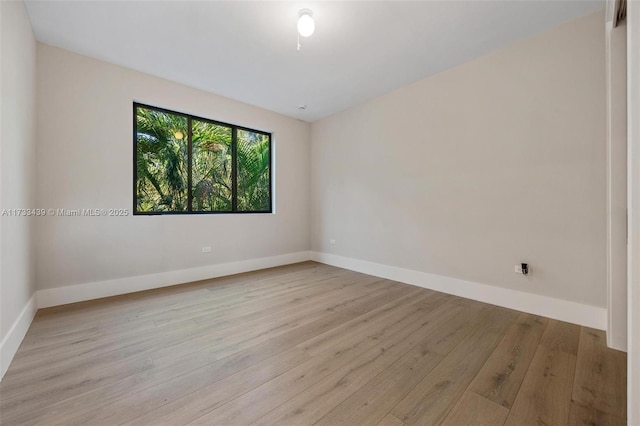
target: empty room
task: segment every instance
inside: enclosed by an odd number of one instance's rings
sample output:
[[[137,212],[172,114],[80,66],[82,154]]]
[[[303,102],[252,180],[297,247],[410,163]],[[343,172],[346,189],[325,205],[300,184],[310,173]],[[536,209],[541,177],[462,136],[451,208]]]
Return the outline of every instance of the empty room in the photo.
[[[372,425],[510,425],[640,425],[640,0],[243,1],[149,0],[0,0],[0,425]]]

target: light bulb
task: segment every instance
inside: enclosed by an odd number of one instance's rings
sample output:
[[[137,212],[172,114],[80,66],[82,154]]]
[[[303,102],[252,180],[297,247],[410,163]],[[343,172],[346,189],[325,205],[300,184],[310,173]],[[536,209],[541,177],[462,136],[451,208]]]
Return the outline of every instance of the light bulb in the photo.
[[[307,9],[302,9],[299,13],[299,17],[297,27],[299,34],[303,37],[307,37],[311,36],[314,32],[315,28],[315,23],[312,16],[312,12]]]
[[[184,136],[182,132],[178,131],[177,130],[174,134],[174,137],[178,140],[184,139],[183,138]]]

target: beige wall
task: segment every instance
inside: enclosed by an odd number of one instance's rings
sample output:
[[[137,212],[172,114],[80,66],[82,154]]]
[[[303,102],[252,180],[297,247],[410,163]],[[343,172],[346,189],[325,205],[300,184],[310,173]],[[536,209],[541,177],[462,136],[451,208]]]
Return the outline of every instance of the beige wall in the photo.
[[[628,205],[629,209],[628,242],[628,342],[627,370],[628,374],[627,387],[628,410],[627,419],[629,425],[636,425],[640,424],[640,365],[640,2],[630,0],[627,4],[627,75],[628,161]]]
[[[627,32],[626,23],[614,28],[607,27],[607,106],[608,211],[607,228],[608,276],[608,332],[607,337],[609,346],[626,351],[627,343],[627,198],[627,122],[626,112],[627,106],[626,61],[626,38]]]
[[[23,2],[2,2],[0,4],[1,26],[1,58],[0,73],[1,115],[0,209],[22,209],[35,207],[35,123],[36,43]],[[0,336],[5,350],[12,353],[2,355],[2,373],[13,353],[4,346],[5,339],[35,290],[33,235],[34,218],[2,216],[0,220],[1,244],[0,271]]]
[[[37,277],[39,288],[44,289],[231,262],[309,250],[308,178],[309,158],[309,124],[235,101],[38,43],[38,204],[45,208],[132,208],[132,100],[272,132],[275,149],[275,214],[96,217],[48,217],[38,220]],[[212,253],[201,253],[202,246],[212,246]]]
[[[605,76],[605,47],[604,14],[598,12],[403,88],[312,124],[312,249],[318,251],[534,293],[600,307],[606,306],[605,236],[606,230]],[[527,278],[514,273],[514,264],[527,260],[533,272]]]

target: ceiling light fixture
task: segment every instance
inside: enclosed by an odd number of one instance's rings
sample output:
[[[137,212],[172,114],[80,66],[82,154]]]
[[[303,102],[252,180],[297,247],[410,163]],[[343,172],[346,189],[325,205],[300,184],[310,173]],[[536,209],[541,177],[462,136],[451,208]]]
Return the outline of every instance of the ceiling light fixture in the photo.
[[[184,136],[182,132],[180,131],[176,131],[174,134],[175,139],[179,140],[183,139]]]
[[[299,16],[297,24],[298,34],[303,37],[309,37],[314,33],[315,29],[315,23],[313,17],[313,12],[308,9],[301,9],[299,12]]]
[[[313,17],[313,12],[308,9],[301,9],[299,12],[299,16],[297,24],[298,35],[297,40],[297,51],[299,52],[301,47],[300,40],[300,36],[305,37],[309,37],[314,33],[315,29],[315,23]]]

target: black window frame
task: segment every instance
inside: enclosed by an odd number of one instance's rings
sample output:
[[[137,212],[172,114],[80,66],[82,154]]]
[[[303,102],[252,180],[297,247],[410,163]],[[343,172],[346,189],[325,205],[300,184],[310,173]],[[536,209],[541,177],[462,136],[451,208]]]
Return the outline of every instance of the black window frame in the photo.
[[[138,102],[133,102],[133,215],[145,216],[166,215],[172,215],[249,214],[273,214],[273,146],[272,133],[198,116]],[[137,183],[138,179],[137,172],[137,108],[143,108],[187,118],[187,163],[188,179],[187,192],[187,211],[166,211],[146,212],[138,211],[137,194]],[[230,128],[232,133],[232,168],[231,172],[232,180],[232,211],[193,211],[192,166],[192,120],[205,122]],[[237,209],[237,187],[237,136],[238,130],[251,132],[267,136],[269,149],[269,210],[250,211]]]

